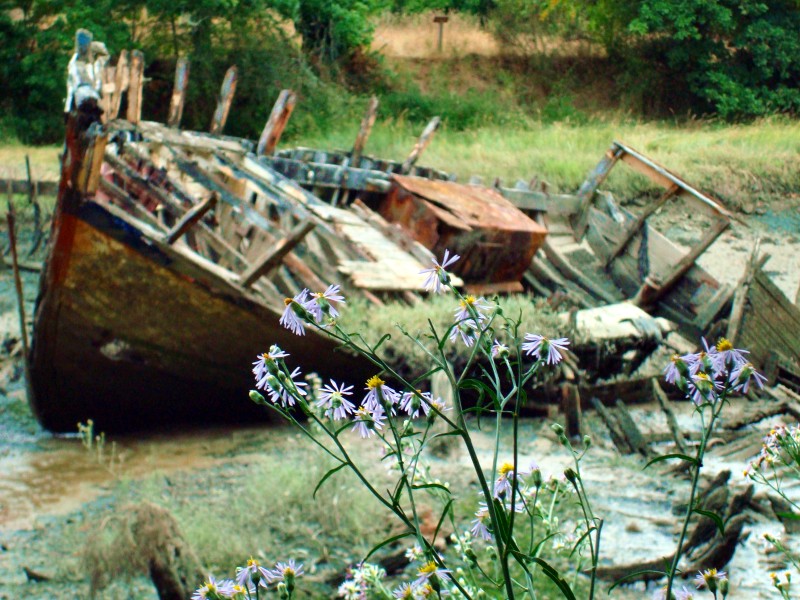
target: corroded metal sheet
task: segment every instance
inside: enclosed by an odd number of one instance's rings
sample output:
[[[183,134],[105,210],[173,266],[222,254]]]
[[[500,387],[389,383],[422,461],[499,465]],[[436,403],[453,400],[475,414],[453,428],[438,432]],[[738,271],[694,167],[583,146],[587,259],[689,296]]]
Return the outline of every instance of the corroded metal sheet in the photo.
[[[461,259],[452,269],[467,283],[483,283],[518,282],[529,265],[533,256],[544,241],[547,232],[545,228],[529,218],[496,191],[486,188],[443,181],[433,181],[415,177],[393,176],[393,186],[380,206],[380,214],[389,221],[400,224],[418,241],[440,257],[446,249],[461,255]]]

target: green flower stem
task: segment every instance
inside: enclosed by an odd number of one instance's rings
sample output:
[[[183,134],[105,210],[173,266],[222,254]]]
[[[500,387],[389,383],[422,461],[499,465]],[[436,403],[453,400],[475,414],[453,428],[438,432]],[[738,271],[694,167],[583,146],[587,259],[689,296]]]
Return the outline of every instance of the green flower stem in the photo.
[[[690,495],[687,511],[678,541],[677,549],[670,567],[665,597],[670,599],[673,584],[680,558],[682,554],[683,545],[694,508],[694,503],[699,481],[699,477],[707,443],[710,438],[715,422],[721,411],[725,401],[727,390],[724,390],[717,400],[717,404],[711,406],[711,418],[707,429],[704,425],[703,420],[703,410],[700,411],[701,423],[703,430],[703,434],[695,458],[695,463],[691,486]]]

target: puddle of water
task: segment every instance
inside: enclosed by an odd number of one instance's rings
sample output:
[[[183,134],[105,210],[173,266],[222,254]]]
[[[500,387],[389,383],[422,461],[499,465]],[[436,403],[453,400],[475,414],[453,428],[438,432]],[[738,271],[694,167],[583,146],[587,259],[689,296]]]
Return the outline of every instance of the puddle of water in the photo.
[[[203,430],[145,436],[115,437],[112,459],[112,442],[106,442],[101,462],[95,452],[89,452],[77,438],[44,438],[39,441],[37,451],[9,450],[0,460],[0,530],[32,529],[39,515],[64,515],[95,499],[110,488],[119,478],[141,479],[155,472],[165,473],[206,468],[224,461],[246,458],[281,432],[276,427],[268,428]]]

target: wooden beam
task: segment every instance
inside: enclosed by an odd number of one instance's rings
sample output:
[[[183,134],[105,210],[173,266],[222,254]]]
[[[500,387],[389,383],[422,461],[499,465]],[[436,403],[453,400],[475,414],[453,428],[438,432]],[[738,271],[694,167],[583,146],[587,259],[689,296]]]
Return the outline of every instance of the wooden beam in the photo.
[[[438,128],[441,122],[441,118],[435,115],[427,125],[423,131],[414,147],[402,165],[400,170],[401,174],[409,174],[411,170],[431,140],[434,134]]]
[[[183,57],[177,61],[176,66],[174,84],[167,121],[168,127],[176,128],[180,126],[188,84],[190,68],[190,64],[187,58]]]
[[[135,50],[131,53],[130,72],[130,81],[128,91],[127,120],[133,124],[138,124],[141,119],[142,100],[144,77],[144,55],[140,50]]]
[[[372,96],[369,103],[367,110],[362,120],[357,136],[350,154],[350,162],[353,166],[357,167],[372,128],[376,120],[379,103],[377,96]]]
[[[109,107],[108,120],[112,120],[117,118],[120,110],[122,94],[127,91],[129,85],[130,75],[128,61],[128,54],[126,50],[122,50],[118,59],[114,74],[114,90]]]
[[[257,156],[269,155],[273,154],[296,104],[296,95],[292,90],[284,89],[280,93],[273,107],[269,117],[260,136],[256,152]]]
[[[235,65],[229,68],[226,73],[221,88],[217,105],[210,128],[210,133],[216,135],[220,135],[224,128],[232,103],[235,94],[238,77],[238,71]]]
[[[607,267],[625,250],[632,239],[641,229],[644,224],[649,217],[669,200],[675,196],[680,190],[677,185],[673,185],[655,201],[645,207],[642,213],[638,216],[636,220],[623,234],[616,244],[611,250],[609,255],[605,260],[603,266]]]
[[[651,276],[647,276],[634,297],[630,300],[637,306],[651,306],[655,304],[694,266],[695,262],[702,254],[719,236],[731,223],[726,217],[714,222],[705,236],[678,262],[670,273],[660,282]]]
[[[624,153],[623,149],[614,143],[579,189],[577,194],[579,201],[579,207],[577,213],[573,216],[572,221],[573,228],[576,241],[580,241],[584,235],[588,222],[588,213],[596,190],[603,182],[607,177],[611,170],[619,159]]]
[[[145,222],[158,230],[164,230],[165,228],[155,215],[146,210],[138,201],[128,195],[125,190],[104,178],[99,179],[99,188],[108,196],[115,200],[124,208],[133,213],[135,217]]]
[[[758,262],[758,255],[760,251],[761,240],[759,236],[756,241],[744,274],[736,289],[726,332],[726,337],[733,343],[737,343],[744,314],[746,309],[747,300]]]
[[[262,276],[267,274],[282,262],[283,258],[297,246],[308,233],[315,227],[315,222],[307,221],[298,225],[284,238],[280,240],[268,251],[260,258],[256,261],[244,272],[239,277],[240,283],[244,288],[248,288]]]
[[[208,211],[215,207],[217,200],[216,194],[212,194],[211,196],[188,211],[165,236],[165,240],[167,244],[172,244],[182,236],[201,219],[203,218]]]

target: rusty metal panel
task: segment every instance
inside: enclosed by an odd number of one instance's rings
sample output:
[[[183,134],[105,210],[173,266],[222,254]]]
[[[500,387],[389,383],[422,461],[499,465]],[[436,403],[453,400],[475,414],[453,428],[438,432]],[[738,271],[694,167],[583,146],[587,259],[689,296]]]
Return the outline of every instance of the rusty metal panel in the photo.
[[[545,228],[529,218],[495,190],[450,182],[394,175],[392,188],[378,210],[388,221],[400,224],[418,241],[440,257],[446,248],[461,255],[461,259],[454,267],[454,271],[468,283],[495,283],[519,281],[535,253],[544,241],[547,232]]]

